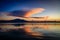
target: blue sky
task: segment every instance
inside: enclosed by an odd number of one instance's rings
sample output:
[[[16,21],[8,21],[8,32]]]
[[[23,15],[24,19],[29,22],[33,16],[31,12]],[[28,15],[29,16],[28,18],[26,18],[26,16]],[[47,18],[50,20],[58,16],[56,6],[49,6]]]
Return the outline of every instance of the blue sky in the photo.
[[[40,14],[40,13],[33,15],[31,16],[33,17],[46,16],[59,17],[60,17],[60,1],[58,0],[20,0],[16,1],[16,0],[15,1],[11,0],[10,1],[6,0],[4,1],[0,1],[0,7],[1,5],[0,10],[0,12],[9,12],[19,10],[23,10],[25,8],[27,10],[29,10],[35,8],[44,8],[46,10]]]

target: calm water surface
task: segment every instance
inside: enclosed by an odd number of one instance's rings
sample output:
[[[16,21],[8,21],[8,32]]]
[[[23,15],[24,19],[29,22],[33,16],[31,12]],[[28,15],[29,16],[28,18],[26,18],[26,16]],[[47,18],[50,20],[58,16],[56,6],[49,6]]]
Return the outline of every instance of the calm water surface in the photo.
[[[24,24],[0,24],[0,32],[10,32],[8,31],[13,30],[22,31],[23,30],[25,34],[24,33],[25,37],[27,35],[37,38],[47,36],[52,37],[56,37],[60,38],[60,24],[58,24],[54,23],[56,24],[49,23],[51,24],[47,23],[48,24],[44,23],[33,23],[35,24],[31,23],[26,23]],[[23,34],[23,32],[20,32],[22,33],[21,37]],[[18,34],[19,36],[20,34],[20,33]],[[9,35],[10,35],[10,34],[9,33]],[[28,38],[28,37],[27,36],[27,38]]]

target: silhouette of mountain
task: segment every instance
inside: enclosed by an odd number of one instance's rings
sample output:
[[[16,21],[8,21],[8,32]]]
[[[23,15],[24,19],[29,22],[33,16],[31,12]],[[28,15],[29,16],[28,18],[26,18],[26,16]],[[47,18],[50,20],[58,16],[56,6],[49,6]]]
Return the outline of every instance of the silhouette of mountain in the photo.
[[[11,22],[16,23],[18,23],[27,22],[27,21],[20,19],[13,19],[15,20],[11,20]]]
[[[28,21],[20,19],[15,19],[13,20],[0,20],[0,23],[23,23]]]

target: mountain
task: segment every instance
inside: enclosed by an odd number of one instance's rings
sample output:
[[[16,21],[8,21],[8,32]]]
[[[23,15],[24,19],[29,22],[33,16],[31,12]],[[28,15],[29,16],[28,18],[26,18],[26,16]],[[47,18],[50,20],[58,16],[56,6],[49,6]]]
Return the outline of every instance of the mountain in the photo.
[[[20,19],[13,19],[15,20],[11,20],[11,22],[16,23],[20,23],[27,22],[27,21]]]
[[[20,19],[15,19],[13,20],[0,20],[0,23],[24,23],[28,21]]]

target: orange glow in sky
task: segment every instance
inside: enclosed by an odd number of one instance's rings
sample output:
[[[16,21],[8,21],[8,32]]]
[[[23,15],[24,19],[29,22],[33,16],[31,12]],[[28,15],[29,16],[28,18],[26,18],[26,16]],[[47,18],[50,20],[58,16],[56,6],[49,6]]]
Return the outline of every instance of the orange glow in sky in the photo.
[[[41,13],[46,9],[43,8],[35,8],[27,12],[24,16],[25,17],[29,17],[34,14]]]

